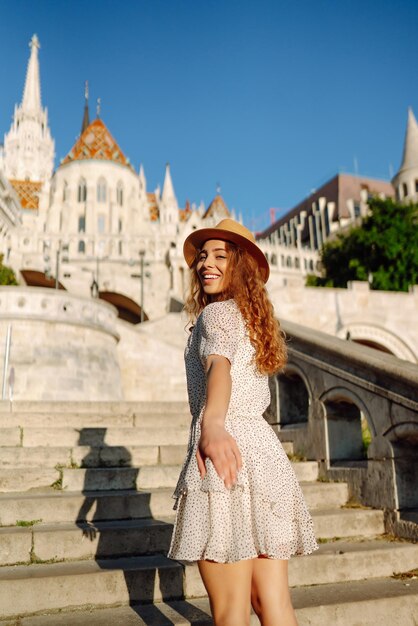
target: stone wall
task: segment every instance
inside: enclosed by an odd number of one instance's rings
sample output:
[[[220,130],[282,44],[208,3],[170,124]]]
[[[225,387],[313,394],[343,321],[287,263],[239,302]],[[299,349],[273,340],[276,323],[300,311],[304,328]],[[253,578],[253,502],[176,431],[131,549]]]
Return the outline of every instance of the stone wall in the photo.
[[[118,400],[122,398],[121,380],[117,352],[118,335],[116,328],[117,313],[113,307],[102,301],[73,296],[64,291],[26,287],[0,287],[0,358],[2,377],[7,329],[11,323],[12,333],[9,366],[6,376],[8,381],[7,398],[11,392],[14,399],[37,400]]]
[[[418,324],[416,323],[418,307],[418,286],[412,287],[409,293],[371,290],[367,282],[353,281],[347,289],[304,287],[303,280],[298,278],[284,279],[273,271],[268,284],[269,293],[275,307],[276,314],[279,318],[325,332],[343,339],[374,344],[402,359],[418,363]]]
[[[163,399],[167,401],[186,400],[187,396],[184,360],[184,349],[187,338],[185,327],[186,321],[179,313],[171,313],[159,319],[134,326],[121,320],[118,321],[118,331],[120,335],[120,341],[118,345],[118,353],[121,371],[123,394],[124,399],[129,401],[156,400]]]
[[[280,440],[293,440],[295,452],[302,457],[319,461],[323,479],[348,481],[353,499],[366,505],[385,509],[389,530],[403,536],[410,536],[418,530],[416,525],[409,525],[409,521],[417,518],[418,504],[418,366],[354,343],[342,341],[320,332],[286,322],[282,325],[289,339],[289,360],[284,373],[270,379],[273,401],[265,417],[279,432]]]

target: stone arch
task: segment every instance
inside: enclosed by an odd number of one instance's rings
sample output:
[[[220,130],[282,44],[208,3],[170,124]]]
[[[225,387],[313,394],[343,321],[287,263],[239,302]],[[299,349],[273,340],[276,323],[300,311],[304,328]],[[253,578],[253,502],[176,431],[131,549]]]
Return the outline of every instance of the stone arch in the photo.
[[[79,203],[81,202],[85,202],[87,199],[87,184],[85,179],[84,178],[80,178],[78,185],[78,190],[77,199]]]
[[[107,185],[106,180],[104,177],[100,177],[97,182],[97,191],[96,189],[97,201],[99,203],[105,203],[107,199]]]
[[[398,358],[414,362],[418,361],[417,356],[411,348],[407,345],[405,341],[387,329],[368,323],[349,323],[339,330],[337,336],[343,339],[348,339],[357,343],[368,346],[386,353],[392,354]]]
[[[123,194],[124,189],[122,181],[119,180],[117,184],[116,191],[116,197],[117,205],[122,206],[124,201]]]
[[[278,421],[281,428],[307,425],[309,414],[309,407],[311,403],[312,395],[312,390],[307,377],[301,368],[290,362],[284,372],[276,377],[278,401],[277,405]]]
[[[118,311],[118,317],[132,324],[137,324],[141,322],[141,306],[131,298],[121,293],[108,291],[99,291],[99,298],[115,306]],[[149,318],[144,309],[144,321],[148,321]]]
[[[367,457],[367,446],[371,439],[376,436],[376,429],[366,404],[357,394],[345,387],[336,386],[324,393],[319,399],[324,409],[325,421],[326,456],[329,466],[344,465],[348,463],[365,461]]]

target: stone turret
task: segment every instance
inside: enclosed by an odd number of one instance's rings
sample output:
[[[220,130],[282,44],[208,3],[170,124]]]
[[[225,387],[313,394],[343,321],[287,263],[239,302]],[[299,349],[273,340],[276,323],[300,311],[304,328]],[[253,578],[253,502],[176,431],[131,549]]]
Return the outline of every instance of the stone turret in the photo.
[[[177,229],[177,225],[179,221],[179,209],[171,176],[170,167],[168,162],[166,165],[165,177],[159,207],[160,221],[166,231],[170,231],[170,233],[175,234]]]
[[[402,162],[400,167],[392,182],[396,190],[397,198],[402,201],[418,201],[418,125],[411,107],[409,108],[407,126],[405,138]]]
[[[33,35],[29,45],[31,49],[22,101],[20,105],[15,107],[12,125],[4,140],[4,170],[7,177],[13,181],[23,181],[37,183],[45,183],[51,178],[54,164],[54,144],[48,125],[47,108],[42,109],[38,52],[40,45],[37,36]]]

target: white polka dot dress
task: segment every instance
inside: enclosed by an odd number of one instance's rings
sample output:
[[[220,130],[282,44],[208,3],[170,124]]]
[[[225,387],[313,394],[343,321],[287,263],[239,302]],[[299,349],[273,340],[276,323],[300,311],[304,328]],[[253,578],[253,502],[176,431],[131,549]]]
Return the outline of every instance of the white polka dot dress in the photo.
[[[271,427],[262,416],[270,401],[268,377],[259,373],[253,361],[254,353],[242,316],[233,299],[207,305],[198,318],[189,338],[185,353],[188,392],[192,419],[188,450],[175,492],[177,514],[168,556],[173,559],[188,561],[209,560],[225,563],[266,555],[271,558],[288,559],[295,554],[308,554],[317,548],[311,519],[295,474],[279,440]],[[231,363],[232,392],[225,422],[226,429],[236,439],[244,464],[238,473],[236,485],[228,490],[217,473],[210,459],[206,459],[207,475],[202,479],[198,470],[196,451],[200,436],[200,424],[206,400],[205,358],[212,354],[225,356]]]

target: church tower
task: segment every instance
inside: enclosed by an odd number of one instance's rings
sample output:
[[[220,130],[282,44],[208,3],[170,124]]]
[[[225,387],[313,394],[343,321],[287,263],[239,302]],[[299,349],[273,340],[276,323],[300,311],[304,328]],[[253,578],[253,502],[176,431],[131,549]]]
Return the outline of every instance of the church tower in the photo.
[[[408,112],[408,118],[405,139],[402,163],[399,170],[391,182],[395,188],[398,200],[407,202],[409,201],[418,202],[418,125],[411,107]]]
[[[162,226],[162,231],[166,233],[175,235],[177,232],[177,227],[179,220],[179,209],[177,201],[171,176],[170,167],[169,162],[166,165],[165,177],[161,196],[159,209],[160,217],[160,222]]]
[[[5,135],[3,165],[6,177],[12,181],[29,181],[33,183],[44,183],[50,180],[53,171],[54,161],[54,144],[48,125],[47,108],[42,109],[41,99],[40,78],[38,52],[40,46],[38,37],[34,34],[29,44],[31,51],[27,71],[22,101],[20,105],[15,106],[13,121],[9,132]]]

